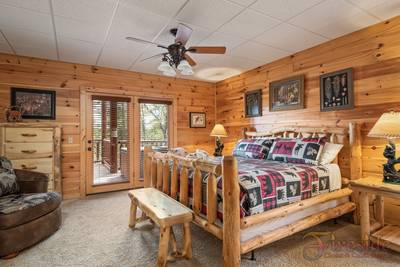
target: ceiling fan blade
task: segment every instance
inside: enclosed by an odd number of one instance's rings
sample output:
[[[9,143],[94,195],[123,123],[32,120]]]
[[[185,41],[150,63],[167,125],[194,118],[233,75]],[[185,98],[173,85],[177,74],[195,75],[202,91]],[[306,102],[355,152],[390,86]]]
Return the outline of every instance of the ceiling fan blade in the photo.
[[[164,45],[159,44],[151,41],[144,40],[139,38],[131,37],[126,37],[126,40],[128,40],[141,43],[148,44],[153,44],[158,46],[159,47],[167,49],[168,47]]]
[[[185,25],[180,23],[179,25],[178,23],[177,31],[175,39],[175,43],[180,43],[184,46],[186,44],[190,37],[193,31],[191,28]]]
[[[226,47],[218,46],[193,46],[186,50],[193,53],[210,54],[224,54],[226,51]]]
[[[167,53],[160,53],[155,55],[154,55],[150,57],[145,58],[139,61],[141,62],[154,58],[162,56],[163,56]]]
[[[192,67],[196,65],[196,62],[192,59],[194,58],[191,58],[188,54],[184,54],[184,57]]]

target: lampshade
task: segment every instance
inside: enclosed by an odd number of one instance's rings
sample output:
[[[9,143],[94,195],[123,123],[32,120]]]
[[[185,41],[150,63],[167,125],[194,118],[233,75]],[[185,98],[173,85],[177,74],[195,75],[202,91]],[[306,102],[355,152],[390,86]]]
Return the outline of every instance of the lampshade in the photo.
[[[173,71],[173,69],[169,64],[167,61],[163,60],[158,67],[158,70],[164,72],[170,71],[172,69]]]
[[[226,131],[223,125],[221,124],[216,124],[212,130],[212,133],[211,131],[210,136],[222,137],[226,137],[228,136]]]
[[[393,112],[384,113],[378,120],[368,134],[369,137],[392,138],[400,138],[400,112],[396,112],[392,111]]]
[[[192,68],[191,67],[187,60],[181,60],[178,66],[177,67],[178,70],[181,71],[182,71],[188,68]]]

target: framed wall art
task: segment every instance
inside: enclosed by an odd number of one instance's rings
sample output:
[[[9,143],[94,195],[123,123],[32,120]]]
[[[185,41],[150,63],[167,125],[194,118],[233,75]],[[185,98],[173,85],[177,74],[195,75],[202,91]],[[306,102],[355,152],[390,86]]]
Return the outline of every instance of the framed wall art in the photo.
[[[15,106],[20,108],[22,112],[22,118],[27,119],[44,119],[55,120],[56,116],[56,92],[54,91],[32,89],[22,88],[11,88],[11,106]]]
[[[189,116],[190,128],[206,128],[206,113],[202,112],[190,112]]]
[[[353,70],[351,68],[325,74],[320,76],[320,111],[328,111],[346,109],[350,109],[354,107],[353,77]]]
[[[262,91],[260,88],[259,90],[249,91],[250,92],[245,92],[244,98],[245,110],[245,117],[255,117],[262,116]]]
[[[271,82],[269,85],[269,111],[279,111],[300,109],[304,108],[304,75],[300,75],[302,76],[298,76],[287,78],[282,80]]]

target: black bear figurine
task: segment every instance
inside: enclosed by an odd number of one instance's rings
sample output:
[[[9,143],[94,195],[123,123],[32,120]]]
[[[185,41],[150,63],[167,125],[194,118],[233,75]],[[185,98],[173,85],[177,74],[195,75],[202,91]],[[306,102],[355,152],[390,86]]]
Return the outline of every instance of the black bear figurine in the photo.
[[[400,163],[400,158],[396,158],[396,148],[394,143],[390,141],[388,145],[386,147],[383,154],[388,160],[387,163],[383,164],[384,174],[384,178],[383,182],[395,184],[399,184],[400,186],[400,172],[396,170],[395,165]]]

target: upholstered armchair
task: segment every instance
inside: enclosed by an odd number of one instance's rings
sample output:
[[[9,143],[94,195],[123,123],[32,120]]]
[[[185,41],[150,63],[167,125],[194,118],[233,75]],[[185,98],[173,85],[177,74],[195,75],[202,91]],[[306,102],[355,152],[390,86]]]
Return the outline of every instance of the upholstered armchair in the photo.
[[[57,231],[61,224],[61,207],[60,209],[61,198],[59,194],[55,192],[47,192],[48,179],[47,175],[36,172],[24,170],[12,170],[11,164],[5,157],[0,157],[0,257],[6,258],[16,256],[22,250],[39,242]]]

